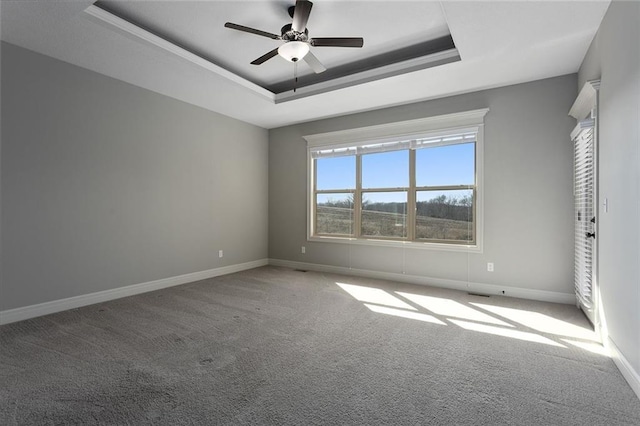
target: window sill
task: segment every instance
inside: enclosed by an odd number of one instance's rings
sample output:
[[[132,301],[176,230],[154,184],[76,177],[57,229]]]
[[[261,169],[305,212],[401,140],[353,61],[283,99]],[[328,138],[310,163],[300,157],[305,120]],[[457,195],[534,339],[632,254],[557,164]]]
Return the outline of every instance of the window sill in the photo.
[[[408,241],[384,240],[366,239],[362,239],[346,237],[316,236],[307,237],[307,241],[314,242],[334,243],[343,244],[371,246],[390,247],[411,249],[428,250],[456,252],[477,253],[482,253],[482,248],[480,244],[472,245],[457,244],[435,243]]]

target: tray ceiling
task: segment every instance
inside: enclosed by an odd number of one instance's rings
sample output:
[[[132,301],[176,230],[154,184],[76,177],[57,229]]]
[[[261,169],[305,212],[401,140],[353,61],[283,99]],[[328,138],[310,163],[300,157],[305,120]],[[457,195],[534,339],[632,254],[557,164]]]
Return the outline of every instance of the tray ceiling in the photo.
[[[312,10],[307,27],[310,37],[364,37],[364,48],[312,47],[312,52],[328,70],[316,75],[304,61],[299,62],[295,71],[298,81],[297,88],[337,79],[393,64],[402,64],[393,68],[394,75],[455,61],[460,59],[456,51],[445,60],[415,62],[415,59],[456,49],[439,2],[396,1],[376,3],[374,8],[364,1],[356,2],[317,1]],[[225,22],[231,22],[280,35],[282,26],[292,23],[288,12],[289,2],[196,2],[184,1],[178,2],[156,1],[130,2],[103,0],[94,5],[115,15],[276,94],[287,92],[293,89],[294,64],[278,56],[258,66],[249,64],[255,59],[283,44],[281,41],[224,28]],[[361,83],[363,78],[351,78],[347,83],[323,86],[323,90]],[[367,74],[366,81],[389,76],[388,72]]]
[[[469,92],[577,72],[581,62],[609,4],[609,0],[552,2],[544,1],[345,1],[315,0],[308,26],[311,36],[364,37],[366,46],[361,49],[317,47],[312,51],[328,67],[327,76],[342,83],[325,90],[310,90],[304,96],[279,103],[275,93],[286,89],[293,76],[293,65],[277,57],[260,66],[249,65],[251,61],[277,46],[277,41],[224,28],[227,21],[276,33],[291,20],[286,10],[294,0],[230,1],[103,1],[98,4],[209,61],[212,66],[204,66],[149,41],[90,18],[86,11],[95,4],[89,0],[62,1],[31,0],[27,1],[1,1],[2,40],[204,108],[267,128]],[[436,66],[419,64],[399,70],[393,67],[425,48],[427,41],[450,35],[455,44],[458,61],[443,61]],[[386,61],[396,63],[385,74],[344,83],[342,75],[378,67]],[[329,83],[316,81],[304,63],[299,65],[300,74],[315,86]]]

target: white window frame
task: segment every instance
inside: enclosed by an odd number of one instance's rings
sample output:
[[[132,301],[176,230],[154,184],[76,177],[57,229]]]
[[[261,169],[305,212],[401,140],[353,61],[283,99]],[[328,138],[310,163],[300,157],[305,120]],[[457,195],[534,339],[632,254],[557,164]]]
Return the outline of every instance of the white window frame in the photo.
[[[366,127],[302,136],[307,142],[307,241],[355,244],[374,246],[405,247],[409,248],[464,252],[483,252],[484,210],[483,206],[484,192],[483,166],[484,146],[484,118],[489,108],[475,110]],[[401,140],[420,139],[440,136],[451,133],[457,133],[475,130],[477,134],[475,145],[476,198],[475,203],[475,225],[476,229],[475,244],[471,245],[452,243],[388,240],[337,236],[316,236],[313,229],[314,205],[314,161],[311,153],[320,149],[335,149],[377,143],[393,142]]]

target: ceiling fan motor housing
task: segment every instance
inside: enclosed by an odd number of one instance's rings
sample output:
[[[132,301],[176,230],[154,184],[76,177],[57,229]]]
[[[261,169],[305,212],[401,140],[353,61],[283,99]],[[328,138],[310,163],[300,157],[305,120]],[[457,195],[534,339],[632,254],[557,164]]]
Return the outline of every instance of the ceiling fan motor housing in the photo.
[[[297,41],[308,42],[309,39],[308,34],[308,29],[305,28],[305,32],[297,32],[292,29],[292,24],[285,24],[281,29],[281,36],[282,40],[287,41]]]

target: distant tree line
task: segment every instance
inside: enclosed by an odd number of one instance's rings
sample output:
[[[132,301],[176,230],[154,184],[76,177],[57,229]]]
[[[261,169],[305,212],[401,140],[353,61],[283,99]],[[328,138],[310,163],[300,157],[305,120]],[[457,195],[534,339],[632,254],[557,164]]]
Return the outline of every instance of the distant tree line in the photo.
[[[417,215],[422,216],[447,219],[470,222],[473,220],[472,196],[452,197],[448,197],[443,194],[428,201],[417,202]]]
[[[417,215],[420,216],[470,222],[473,220],[472,197],[468,196],[457,197],[441,195],[430,200],[417,202]],[[365,199],[363,202],[363,209],[371,211],[394,213],[406,213],[406,203],[402,202],[378,202],[374,203]],[[349,209],[353,209],[353,197],[348,197],[347,199],[335,200],[330,199],[320,205],[325,207],[344,208]]]

